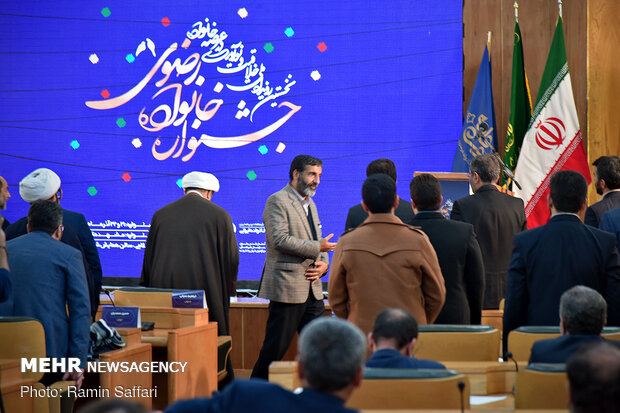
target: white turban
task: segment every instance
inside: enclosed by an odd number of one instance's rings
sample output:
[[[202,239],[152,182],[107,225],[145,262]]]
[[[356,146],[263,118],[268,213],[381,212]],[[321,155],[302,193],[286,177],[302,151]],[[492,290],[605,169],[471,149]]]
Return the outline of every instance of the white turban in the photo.
[[[40,200],[47,200],[57,193],[60,187],[61,183],[59,176],[51,170],[46,168],[40,168],[35,170],[25,177],[19,184],[19,189],[20,195],[24,201],[31,203]]]
[[[218,179],[212,174],[202,172],[194,171],[185,175],[182,179],[182,189],[191,188],[197,188],[205,190],[211,190],[215,192],[219,192],[220,186]]]

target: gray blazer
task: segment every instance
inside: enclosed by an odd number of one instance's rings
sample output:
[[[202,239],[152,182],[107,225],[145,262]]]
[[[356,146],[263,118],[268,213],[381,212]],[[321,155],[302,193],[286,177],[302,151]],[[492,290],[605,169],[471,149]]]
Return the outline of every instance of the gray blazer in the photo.
[[[305,270],[316,261],[330,262],[326,252],[320,253],[320,242],[312,239],[312,233],[303,207],[292,186],[288,185],[269,197],[264,210],[263,217],[266,233],[267,254],[259,289],[259,297],[283,303],[303,303],[307,300],[310,282],[305,278]],[[315,203],[310,198],[309,211],[312,215],[318,239],[322,237],[320,221]],[[318,282],[311,286],[315,299],[323,299],[322,283]]]

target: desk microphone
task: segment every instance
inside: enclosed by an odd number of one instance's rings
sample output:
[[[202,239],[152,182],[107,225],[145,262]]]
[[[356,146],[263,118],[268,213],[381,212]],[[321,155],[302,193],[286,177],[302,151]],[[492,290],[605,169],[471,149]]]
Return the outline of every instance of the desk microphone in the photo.
[[[460,394],[460,399],[461,413],[464,413],[464,396],[465,382],[461,381],[460,380],[457,384]]]
[[[505,354],[505,359],[509,359],[513,361],[515,365],[515,371],[517,374],[519,370],[517,361],[513,358],[513,354],[511,352],[507,351]],[[515,385],[513,385],[512,392],[513,396],[515,393]]]
[[[110,294],[111,290],[107,288],[103,288],[103,286],[101,290],[107,295],[111,302],[114,307],[116,307],[115,303]]]
[[[516,180],[514,175],[510,169],[505,164],[502,159],[499,155],[493,148],[492,142],[488,138],[484,136],[484,132],[488,131],[489,125],[483,121],[479,123],[478,128],[476,132],[475,138],[491,148],[491,153],[496,159],[499,163],[501,168],[507,177],[508,176],[513,181],[519,190],[523,189]]]

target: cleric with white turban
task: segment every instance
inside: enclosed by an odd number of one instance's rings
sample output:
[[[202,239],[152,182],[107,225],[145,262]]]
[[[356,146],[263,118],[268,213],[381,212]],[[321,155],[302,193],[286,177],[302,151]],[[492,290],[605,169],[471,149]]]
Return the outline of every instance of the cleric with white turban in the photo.
[[[182,180],[182,189],[195,188],[217,192],[219,191],[220,185],[218,180],[213,174],[202,172],[194,171],[185,175]]]
[[[60,189],[61,181],[58,175],[50,169],[44,168],[39,168],[27,175],[19,184],[19,192],[24,201],[31,203],[40,200],[47,200],[53,197],[58,191]]]

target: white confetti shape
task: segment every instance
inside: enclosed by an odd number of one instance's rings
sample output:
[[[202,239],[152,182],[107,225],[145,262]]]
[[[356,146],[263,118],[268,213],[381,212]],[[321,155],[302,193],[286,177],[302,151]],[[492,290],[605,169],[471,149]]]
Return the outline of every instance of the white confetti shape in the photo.
[[[89,57],[90,62],[93,64],[97,64],[99,61],[99,59],[97,55],[95,54],[91,54]]]
[[[238,15],[242,18],[246,18],[248,15],[248,11],[244,8],[242,8],[237,11]]]
[[[200,76],[199,76],[195,82],[196,85],[198,86],[202,86],[205,80],[205,79],[202,75]]]
[[[245,105],[246,107],[246,102],[243,100],[241,100],[238,104],[237,108],[240,110],[244,109]]]
[[[250,114],[250,110],[247,108],[245,108],[242,113],[244,117],[246,117]]]
[[[281,153],[285,150],[286,146],[284,143],[280,142],[277,147],[276,150],[276,152]]]
[[[242,111],[237,111],[237,112],[235,116],[236,119],[240,120],[243,116],[243,115]]]
[[[200,127],[201,123],[202,122],[198,119],[195,119],[192,124],[191,127],[194,129],[198,129]]]
[[[215,86],[213,90],[217,93],[220,93],[223,89],[223,84],[220,82],[218,82]]]
[[[136,138],[132,140],[132,143],[135,148],[140,148],[142,145],[142,143],[140,139],[138,138]]]
[[[310,75],[313,80],[318,81],[321,77],[321,75],[318,70],[315,70],[311,72],[311,75]]]

